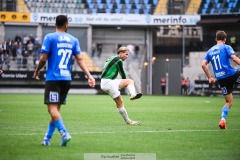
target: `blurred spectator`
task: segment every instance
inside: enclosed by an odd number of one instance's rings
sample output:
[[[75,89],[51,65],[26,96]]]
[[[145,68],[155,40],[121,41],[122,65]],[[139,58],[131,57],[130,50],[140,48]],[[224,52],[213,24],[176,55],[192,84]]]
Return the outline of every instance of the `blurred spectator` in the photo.
[[[33,45],[32,41],[29,41],[29,43],[27,45],[28,54],[31,55],[32,55],[34,47],[34,43]]]
[[[28,35],[26,33],[23,38],[23,44],[22,42],[23,46],[23,47],[27,47],[27,45],[29,41],[30,40]]]
[[[167,77],[163,76],[160,81],[161,83],[161,90],[163,95],[165,95],[166,89],[166,78]]]
[[[14,41],[18,43],[16,44],[20,44],[22,41],[22,39],[18,34],[16,35],[14,40],[16,40]]]
[[[22,51],[22,58],[23,56],[22,63],[22,68],[27,68],[28,58],[29,54],[27,49],[25,46]]]
[[[102,44],[101,43],[97,43],[97,44],[98,57],[100,58],[102,53]]]
[[[92,51],[91,49],[92,53],[91,51],[91,57],[93,58],[95,54],[96,46],[96,44],[94,42],[92,45]]]
[[[186,82],[186,81],[184,77],[182,77],[181,82],[181,95],[185,94],[184,95],[186,94],[186,89],[187,91],[186,87],[187,89]]]
[[[13,61],[15,61],[15,59],[17,56],[17,45],[18,47],[17,42],[13,42],[12,47],[12,53]]]
[[[18,69],[21,68],[22,60],[22,47],[20,42],[19,45],[16,41],[17,45],[16,47],[18,48],[16,48],[17,60],[17,67]]]
[[[136,45],[134,50],[135,50],[134,56],[135,54],[135,59],[138,59],[138,56],[140,49],[138,45]]]
[[[237,42],[235,41],[237,41],[235,36],[233,34],[230,38],[230,44],[234,51],[238,50],[237,49],[237,44],[236,46]]]
[[[185,93],[187,96],[190,90],[190,80],[188,76],[186,80],[185,79],[186,87]]]

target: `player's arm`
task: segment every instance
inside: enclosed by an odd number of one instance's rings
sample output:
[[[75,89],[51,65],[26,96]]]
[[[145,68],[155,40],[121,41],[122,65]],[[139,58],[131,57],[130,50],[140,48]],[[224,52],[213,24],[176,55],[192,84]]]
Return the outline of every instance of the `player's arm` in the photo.
[[[39,63],[35,71],[34,72],[34,78],[38,80],[39,80],[39,73],[40,71],[44,66],[48,58],[48,55],[46,53],[42,53]]]
[[[208,61],[204,59],[202,62],[202,68],[206,75],[208,79],[210,84],[214,84],[215,82],[215,80],[211,75],[208,70],[207,66],[209,62]]]
[[[119,74],[121,75],[122,79],[126,79],[126,74],[123,68],[123,62],[122,61],[118,61],[118,66]]]
[[[235,55],[231,55],[231,59],[237,64],[240,65],[240,59]]]
[[[90,87],[94,87],[95,85],[95,80],[90,73],[83,59],[83,58],[82,54],[77,54],[75,57],[77,62],[80,67],[84,72],[88,78],[88,82]]]

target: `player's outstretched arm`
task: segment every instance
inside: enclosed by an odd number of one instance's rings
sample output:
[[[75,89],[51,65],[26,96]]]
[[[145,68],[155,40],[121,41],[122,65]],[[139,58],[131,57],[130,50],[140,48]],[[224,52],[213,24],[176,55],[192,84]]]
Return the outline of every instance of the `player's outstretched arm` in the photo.
[[[80,67],[84,72],[87,76],[88,78],[88,83],[90,87],[95,87],[95,79],[93,78],[86,65],[81,54],[77,54],[76,57],[77,62]]]
[[[237,64],[240,65],[240,59],[235,55],[231,55],[231,59]]]

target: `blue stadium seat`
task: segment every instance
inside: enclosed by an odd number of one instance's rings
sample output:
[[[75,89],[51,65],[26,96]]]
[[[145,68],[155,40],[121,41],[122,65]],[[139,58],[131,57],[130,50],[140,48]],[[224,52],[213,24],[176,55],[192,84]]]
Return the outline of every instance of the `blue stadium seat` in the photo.
[[[211,8],[210,13],[211,14],[213,14],[215,12],[215,8]]]
[[[111,4],[112,2],[112,0],[106,0],[107,5],[108,4]]]
[[[110,14],[112,10],[113,9],[106,8],[105,11],[106,13]]]
[[[88,4],[92,3],[92,0],[86,0]]]
[[[149,0],[144,0],[144,2],[143,0],[144,4],[149,4]]]
[[[205,3],[204,6],[205,9],[207,9],[209,5],[210,4]]]
[[[115,11],[115,13],[120,14],[121,10],[121,9],[116,8]]]
[[[125,14],[129,14],[131,10],[131,9],[126,8],[125,10]]]
[[[91,11],[94,15],[95,14],[97,13],[97,9],[93,8],[92,7]]]
[[[153,4],[156,5],[157,5],[158,1],[159,0],[153,0]]]
[[[89,9],[93,9],[94,8],[94,4],[92,3],[90,3],[89,5],[88,3]]]
[[[99,9],[103,9],[104,8],[104,4],[103,3],[99,3],[98,6]]]
[[[151,4],[145,4],[145,8],[149,10],[151,9]]]
[[[107,7],[108,9],[112,9],[113,8],[113,4],[111,3],[107,3]]]
[[[124,0],[125,4],[130,4],[130,0]]]
[[[96,0],[97,4],[101,4],[102,2],[102,0]]]
[[[201,14],[206,14],[207,10],[206,8],[203,8],[201,12]]]
[[[144,9],[143,12],[145,14],[149,14],[150,12],[150,10],[148,9]]]
[[[136,4],[136,9],[141,9],[142,8],[142,4]]]
[[[226,11],[226,13],[230,14],[231,12],[231,8],[228,8]]]
[[[117,4],[117,8],[120,9],[122,8],[122,4]]]
[[[136,5],[140,3],[140,0],[134,0],[134,2]]]
[[[139,14],[140,12],[140,10],[138,9],[134,9],[134,14]]]
[[[121,0],[115,0],[115,2],[117,5],[121,3]]]
[[[132,4],[126,4],[126,8],[129,9],[133,8],[132,7]]]

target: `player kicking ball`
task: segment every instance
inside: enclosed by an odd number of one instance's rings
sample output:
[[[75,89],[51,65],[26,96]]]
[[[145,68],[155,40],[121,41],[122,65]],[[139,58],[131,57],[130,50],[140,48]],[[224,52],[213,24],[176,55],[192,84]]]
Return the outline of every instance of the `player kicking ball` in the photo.
[[[130,100],[134,100],[138,99],[142,97],[142,93],[136,93],[136,90],[134,85],[134,81],[131,79],[126,79],[126,75],[124,70],[123,67],[123,61],[127,59],[129,54],[129,49],[126,47],[120,47],[117,52],[117,55],[109,57],[103,68],[103,70],[101,76],[101,89],[110,95],[115,102],[119,112],[127,124],[132,125],[138,125],[141,123],[138,121],[134,121],[129,118],[126,110],[124,106],[123,100],[119,90],[125,88],[127,88],[130,94]],[[123,79],[116,79],[117,75],[118,76],[118,72],[122,78]]]

